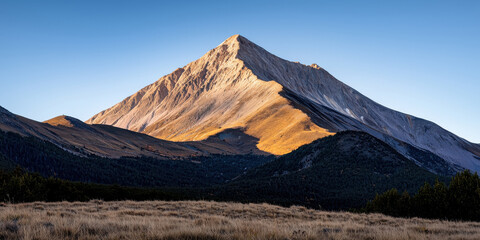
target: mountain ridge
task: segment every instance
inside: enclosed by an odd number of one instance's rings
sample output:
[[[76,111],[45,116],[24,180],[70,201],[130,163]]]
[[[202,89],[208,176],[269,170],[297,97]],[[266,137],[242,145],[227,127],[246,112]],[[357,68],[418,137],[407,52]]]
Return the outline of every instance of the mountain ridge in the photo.
[[[148,135],[127,130],[108,125],[92,124],[87,124],[73,117],[62,115],[43,122],[38,122],[12,113],[0,106],[0,131],[17,133],[24,137],[35,137],[41,140],[50,142],[68,152],[81,156],[86,156],[93,154],[102,157],[116,158],[125,157],[137,157],[144,156],[162,159],[169,158],[180,158],[213,154],[236,155],[248,154],[265,155],[269,154],[259,150],[255,146],[258,140],[237,130],[231,130],[230,134],[238,139],[222,138],[217,135],[212,135],[208,140],[193,142],[173,142],[159,139]]]

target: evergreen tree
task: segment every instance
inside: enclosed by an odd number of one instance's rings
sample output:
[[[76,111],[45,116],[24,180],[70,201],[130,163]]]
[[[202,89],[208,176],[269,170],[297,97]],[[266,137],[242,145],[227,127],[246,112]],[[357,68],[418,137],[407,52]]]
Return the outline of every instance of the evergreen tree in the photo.
[[[448,190],[449,215],[455,219],[463,219],[480,220],[480,196],[478,193],[480,186],[480,181],[479,177],[477,173],[473,174],[467,170],[466,171],[459,173],[454,177],[450,183]]]

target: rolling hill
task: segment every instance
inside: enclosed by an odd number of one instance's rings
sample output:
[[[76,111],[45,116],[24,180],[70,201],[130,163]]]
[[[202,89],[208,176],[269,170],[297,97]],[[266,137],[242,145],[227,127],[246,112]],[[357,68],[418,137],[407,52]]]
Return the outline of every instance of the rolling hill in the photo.
[[[247,154],[268,155],[268,154],[258,150],[255,145],[258,140],[234,129],[230,130],[229,134],[225,133],[221,135],[213,135],[203,141],[177,142],[166,141],[143,134],[107,125],[102,125],[96,124],[90,125],[72,117],[66,116],[59,116],[41,123],[21,116],[16,115],[1,107],[0,108],[0,130],[17,133],[23,136],[32,136],[50,142],[63,149],[77,155],[84,156],[90,154],[94,154],[98,156],[111,158],[147,156],[157,158],[167,158],[184,157],[215,154],[226,154],[230,155]]]

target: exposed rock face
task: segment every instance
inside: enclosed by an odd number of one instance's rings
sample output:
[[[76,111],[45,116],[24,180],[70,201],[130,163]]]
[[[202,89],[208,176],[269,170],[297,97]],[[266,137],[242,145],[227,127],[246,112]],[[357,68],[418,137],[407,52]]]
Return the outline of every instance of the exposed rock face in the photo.
[[[92,117],[86,123],[106,124],[141,132],[163,139],[177,141],[202,140],[230,128],[241,129],[247,134],[259,139],[257,147],[261,150],[275,154],[285,154],[304,144],[342,130],[362,130],[380,138],[408,157],[413,158],[402,146],[401,142],[406,142],[418,148],[432,152],[453,164],[476,171],[480,170],[480,147],[454,135],[431,122],[389,109],[378,104],[336,79],[326,71],[315,64],[309,66],[284,60],[275,56],[241,36],[236,35],[231,37],[199,59],[162,78],[112,107]]]

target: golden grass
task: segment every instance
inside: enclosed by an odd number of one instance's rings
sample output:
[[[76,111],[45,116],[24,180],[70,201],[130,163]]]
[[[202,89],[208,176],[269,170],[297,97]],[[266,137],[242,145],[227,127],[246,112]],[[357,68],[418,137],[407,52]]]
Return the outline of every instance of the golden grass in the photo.
[[[428,220],[416,218],[410,219],[395,218],[377,214],[358,214],[342,212],[330,212],[307,209],[299,206],[287,208],[265,204],[247,204],[198,201],[184,201],[174,202],[154,201],[136,202],[132,201],[106,202],[96,200],[88,202],[66,202],[48,203],[40,202],[20,204],[5,204],[0,206],[0,239],[122,239],[268,239],[480,239],[480,223]]]

